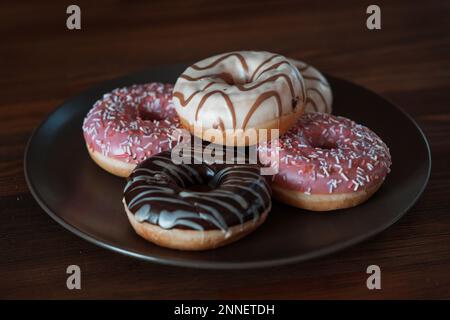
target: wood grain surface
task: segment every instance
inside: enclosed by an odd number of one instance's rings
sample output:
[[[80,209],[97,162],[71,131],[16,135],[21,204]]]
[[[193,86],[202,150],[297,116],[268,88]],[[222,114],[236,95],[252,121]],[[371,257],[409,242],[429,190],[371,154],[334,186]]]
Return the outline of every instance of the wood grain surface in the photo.
[[[287,298],[292,299],[341,298],[450,298],[450,33],[450,1],[376,1],[382,12],[382,30],[370,31],[366,28],[366,1],[261,1],[109,1],[75,1],[82,9],[82,30],[70,31],[65,26],[69,1],[3,1],[0,5],[0,70],[0,298],[209,298]],[[269,269],[237,271],[208,271],[162,266],[140,261],[99,248],[68,232],[48,217],[31,196],[24,179],[23,166],[24,148],[33,129],[64,100],[97,83],[150,66],[194,61],[216,53],[243,49],[258,49],[276,52],[307,61],[325,72],[353,81],[387,97],[410,113],[423,129],[431,145],[433,161],[432,177],[426,191],[411,211],[391,228],[370,240],[334,255],[304,263]],[[82,290],[66,290],[66,267],[72,264],[80,265],[82,272]],[[370,291],[366,287],[366,267],[372,264],[380,265],[382,272],[382,289]]]

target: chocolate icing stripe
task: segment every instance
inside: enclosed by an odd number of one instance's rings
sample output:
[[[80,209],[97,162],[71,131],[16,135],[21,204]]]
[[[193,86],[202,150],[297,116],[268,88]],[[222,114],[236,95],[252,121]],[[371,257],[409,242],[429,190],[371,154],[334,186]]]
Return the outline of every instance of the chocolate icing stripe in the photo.
[[[196,81],[209,78],[218,78],[222,80],[228,84],[232,84],[235,83],[233,76],[229,73],[225,72],[221,72],[223,73],[209,74],[204,75],[197,77],[192,77],[185,74],[180,75],[180,77],[178,78],[184,79],[188,81]]]
[[[251,209],[253,213],[253,222],[256,223],[260,216],[260,215],[256,206],[257,205],[252,205]]]
[[[199,93],[204,91],[211,86],[215,84],[215,82],[210,82],[204,87],[200,90],[198,90],[194,92],[186,99],[185,99],[183,94],[180,92],[175,92],[173,93],[173,97],[178,99],[182,107],[186,107],[189,102]]]
[[[268,196],[270,199],[270,195],[268,191],[267,191],[269,187],[267,181],[263,178],[259,174],[254,172],[236,169],[232,170],[234,171],[227,171],[226,173],[222,173],[220,177],[219,176],[218,181],[221,181],[223,185],[228,185],[231,181],[242,182],[252,183],[260,186],[263,190]],[[259,184],[262,180],[264,183],[264,185]],[[230,174],[233,174],[233,176],[226,176]],[[234,176],[239,173],[239,177]],[[250,175],[251,176],[246,176],[246,175]]]
[[[215,129],[219,128],[220,130],[224,132],[225,130],[225,126],[222,118],[220,118],[219,117],[218,122],[214,128]]]
[[[305,107],[308,103],[308,102],[312,104],[310,105],[312,105],[315,112],[319,111],[318,110],[318,108],[314,100],[309,97],[307,97],[307,102],[306,100]]]
[[[237,84],[235,87],[242,91],[249,91],[258,88],[268,82],[274,81],[281,77],[285,79],[289,87],[291,94],[292,98],[295,98],[294,88],[292,82],[288,76],[284,74],[279,74],[270,77],[266,79],[251,86]],[[192,93],[186,100],[181,92],[175,92],[173,96],[179,99],[181,105],[184,107],[199,93],[202,92],[215,83],[211,82],[206,85],[202,90],[198,90]],[[203,78],[208,76],[204,76],[197,78],[190,78],[193,79],[198,79]]]
[[[260,194],[259,194],[254,190],[248,187],[236,184],[228,184],[223,186],[229,187],[241,189],[245,190],[251,193],[259,200],[260,204],[260,205],[264,205],[264,200],[261,196]]]
[[[239,203],[242,208],[247,209],[249,205],[247,201],[241,196],[238,194],[237,194],[230,192],[226,192],[226,190],[217,190],[219,191],[211,192],[210,193],[211,195],[219,197],[223,197],[231,199]]]
[[[133,180],[128,181],[128,182],[124,189],[124,192],[126,192],[133,189],[134,188],[133,183],[141,181],[146,181],[153,178],[152,176],[138,176],[140,177],[133,178]],[[163,175],[165,174],[161,172],[161,175]],[[163,188],[162,186],[161,188]],[[166,189],[168,189],[167,187]]]
[[[297,67],[297,69],[301,72],[303,72],[310,68],[310,65],[305,64],[303,67]]]
[[[329,87],[329,85],[325,80],[318,77],[309,76],[303,75],[303,78],[306,79],[314,81],[318,81],[319,82],[323,85],[327,87]]]
[[[296,98],[292,82],[287,75],[283,74],[279,74],[270,77],[262,81],[257,83],[254,85],[247,87],[244,85],[236,85],[237,88],[241,91],[249,91],[259,87],[268,82],[275,82],[278,78],[282,78],[285,79],[287,84],[288,84],[291,94],[292,98],[294,99]]]
[[[229,174],[234,173],[236,170],[243,171],[245,170],[245,173],[247,173],[257,178],[258,178],[262,177],[255,171],[254,172],[254,168],[252,165],[248,165],[242,164],[244,165],[233,165],[224,169],[220,170],[221,171],[216,174],[215,178],[218,182],[222,181],[224,177],[225,177]]]
[[[292,82],[287,75],[283,74],[279,74],[268,78],[254,85],[247,87],[244,85],[234,85],[241,91],[249,91],[258,88],[268,82],[274,81],[280,78],[285,79],[291,93],[292,98],[295,99],[296,97],[293,86]],[[214,84],[214,82],[211,82],[206,85],[204,89],[196,91],[190,95],[186,100],[181,92],[175,92],[173,96],[179,100],[182,107],[185,107],[198,93],[202,92],[209,87]],[[228,96],[224,91],[219,91],[224,95]]]
[[[204,181],[201,176],[201,175],[197,174],[199,173],[190,167],[190,166],[182,164],[178,166],[180,166],[184,169],[188,171],[196,178],[197,182],[202,184]]]
[[[147,190],[139,193],[139,196],[136,197],[131,200],[128,205],[131,207],[144,196],[151,194],[159,193],[160,194],[172,194],[175,192],[165,192],[160,190],[156,190],[154,189],[152,190]],[[133,188],[133,190],[140,189],[138,188]]]
[[[255,70],[249,80],[251,82],[253,81],[255,76],[257,73],[262,67],[263,66],[268,63],[274,59],[278,57],[282,57],[282,56],[278,54],[274,54],[269,58],[262,62]]]
[[[242,130],[243,128],[245,130],[247,125],[255,111],[257,110],[260,105],[268,99],[274,96],[277,101],[278,112],[277,117],[281,117],[282,115],[282,108],[281,99],[279,93],[275,91],[268,91],[263,93],[256,99],[256,100],[249,110],[249,111],[244,119],[242,126]]]
[[[228,95],[219,90],[216,90],[209,92],[204,96],[202,98],[197,108],[195,115],[195,119],[197,122],[198,118],[198,115],[203,106],[209,97],[210,97],[215,94],[219,94],[223,97],[226,102],[231,117],[233,130],[234,129],[236,128],[236,116],[234,108],[234,105]]]
[[[277,69],[280,65],[284,65],[284,64],[294,67],[292,68],[296,68],[287,60],[285,60],[271,66],[267,68],[259,74],[257,78],[261,77],[261,75],[268,71],[275,69]],[[305,101],[306,97],[306,93],[305,86],[303,80],[303,79],[298,77],[299,82],[301,86],[302,94],[302,98],[303,102]],[[291,92],[293,92],[292,83],[293,82],[289,81],[291,85]]]
[[[152,170],[144,168],[138,168],[134,171],[139,172],[145,172],[151,175],[151,174],[160,173],[160,172],[156,170]]]
[[[214,216],[215,218],[219,223],[220,227],[222,230],[226,230],[227,228],[227,224],[221,213],[217,209],[212,206],[211,206],[196,202],[194,202],[194,205],[203,209],[207,210],[210,214]]]
[[[195,205],[206,210],[210,209],[209,213],[207,214],[203,213],[199,213],[199,217],[208,221],[212,223],[217,227],[223,231],[227,231],[227,226],[225,221],[223,219],[218,211],[212,207],[207,206],[202,204],[196,203]]]
[[[237,128],[236,127],[236,118],[234,109],[234,105],[229,97],[229,95],[220,90],[216,90],[206,94],[202,99],[199,104],[197,108],[195,116],[195,120],[198,120],[198,115],[201,109],[206,102],[208,98],[214,94],[220,94],[225,100],[228,108],[232,117],[233,129]],[[241,91],[249,91],[259,87],[260,86],[275,79],[282,77],[286,79],[292,95],[294,101],[296,97],[295,96],[293,87],[292,83],[288,77],[284,74],[280,74],[269,78],[256,85],[247,88],[241,85],[235,86]],[[246,129],[246,125],[253,113],[261,103],[265,101],[265,96],[270,93],[276,91],[272,91],[263,93],[257,98],[255,103],[250,110],[252,112],[247,114],[244,120],[242,129]],[[178,98],[182,106],[185,107],[189,102],[199,91],[195,91],[186,101],[184,98],[183,94],[177,92],[174,97]],[[277,104],[279,111],[280,116],[282,112],[281,107],[281,101],[280,97],[278,93],[276,93]],[[222,119],[220,118],[219,124],[215,128],[219,127],[222,131],[225,129],[224,124]],[[301,83],[302,87],[302,91],[304,90],[302,81]],[[303,92],[303,98],[305,95]],[[261,97],[263,99],[261,102]]]
[[[256,178],[260,178],[260,175],[258,173],[249,171],[239,170],[234,169],[221,174],[221,179],[225,179],[223,178],[230,174],[239,173],[246,175],[250,175],[256,177]]]
[[[236,217],[241,221],[239,222],[243,223],[243,217],[239,210],[232,205],[228,203],[214,198],[207,195],[204,194],[206,193],[200,194],[199,193],[195,194],[191,193],[187,191],[182,191],[181,193],[180,191],[180,196],[184,198],[192,197],[197,199],[197,201],[201,201],[203,200],[215,203],[216,204],[225,208],[231,212],[236,215]]]
[[[230,185],[230,181],[233,184],[237,182],[237,183],[248,182],[250,181],[243,179],[233,178],[235,179],[229,179],[225,184],[224,182],[224,186]],[[271,197],[269,192],[266,186],[264,186],[260,184],[256,183],[263,191],[268,199],[272,198]]]
[[[198,212],[194,211],[189,211],[177,209],[173,211],[162,210],[159,215],[158,220],[158,224],[165,229],[172,228],[178,225],[187,226],[192,226],[198,230],[203,230],[199,220],[200,218]]]
[[[176,178],[184,187],[185,183],[182,177],[175,171],[171,171],[171,170],[166,168],[162,162],[156,162],[155,160],[154,164],[158,166],[168,170],[172,177]],[[162,173],[164,173],[163,171]]]
[[[241,207],[245,209],[248,208],[248,203],[244,198],[237,194],[230,192],[225,193],[226,190],[223,190],[219,191],[214,191],[208,192],[209,195],[218,197],[222,197],[230,199],[235,201],[239,203]],[[201,192],[190,192],[190,193],[199,195],[204,194]]]
[[[311,102],[311,106],[308,106],[307,112],[312,112],[331,113],[332,105],[332,96],[331,87],[325,76],[318,70],[302,61],[297,60],[293,59],[288,59],[301,73],[305,81],[307,95],[310,99],[305,100],[305,104]],[[321,95],[320,97],[316,97],[310,94],[313,92],[317,92],[320,95],[316,90],[320,91]]]
[[[177,170],[178,170],[176,166],[172,163],[171,159],[167,159],[166,157],[163,157],[156,155],[151,158],[155,159],[153,160],[158,159],[167,163],[172,169]],[[187,165],[181,164],[180,166],[187,170],[197,178],[198,182],[200,182],[201,183],[203,181],[199,174],[195,170],[191,168]]]
[[[266,195],[269,200],[271,197],[269,190],[269,188],[268,184],[266,180],[260,177],[260,179],[254,180],[256,179],[252,179],[252,182],[260,187]],[[251,179],[247,178],[235,178],[233,179],[229,179],[225,182],[224,183],[225,185],[231,181],[233,180],[242,181],[248,181]],[[260,183],[263,182],[262,184]]]
[[[235,52],[231,52],[233,53],[226,54],[220,57],[208,65],[201,67],[195,64],[191,66],[192,69],[197,70],[205,70],[213,67],[222,61],[230,57],[234,56],[238,58],[242,66],[246,73],[248,72],[248,67],[247,63],[245,59],[241,54]]]
[[[175,165],[171,163],[166,162],[162,160],[161,161],[157,160],[154,160],[153,162],[154,164],[159,166],[170,171],[170,173],[177,176],[180,175],[184,176],[190,183],[194,183],[195,181],[186,173]]]
[[[260,78],[263,74],[267,72],[278,68],[279,66],[283,65],[287,65],[291,66],[290,62],[286,60],[283,60],[283,61],[276,63],[265,69],[260,73],[256,79]]]
[[[141,189],[148,190],[153,189],[155,191],[164,193],[164,191],[158,191],[154,189],[154,186],[144,185],[136,185],[138,186],[134,186],[128,191],[133,191]],[[167,191],[171,191],[171,189],[167,188],[165,188],[169,190]]]
[[[182,226],[190,227],[191,229],[195,229],[199,231],[202,231],[203,229],[201,225],[191,221],[191,220],[182,219],[178,219],[176,222],[177,225]]]
[[[149,200],[155,201],[166,202],[178,204],[190,205],[190,203],[188,202],[177,199],[166,197],[142,197],[144,198],[139,198],[139,200],[136,200],[133,204],[129,206],[130,209],[141,203],[145,201],[151,201]],[[132,202],[131,200],[130,204]]]
[[[314,88],[310,88],[307,90],[311,91],[316,92],[320,97],[326,106],[328,106],[327,102],[324,96],[323,95],[318,89]]]

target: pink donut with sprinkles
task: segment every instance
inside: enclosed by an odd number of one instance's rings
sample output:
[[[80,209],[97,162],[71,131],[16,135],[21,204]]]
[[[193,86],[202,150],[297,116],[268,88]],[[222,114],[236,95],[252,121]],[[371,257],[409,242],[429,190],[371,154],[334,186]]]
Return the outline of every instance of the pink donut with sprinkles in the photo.
[[[278,146],[273,142],[259,146],[259,154],[261,159],[267,162],[272,150],[278,158],[279,171],[273,178],[272,186],[274,197],[285,203],[301,208],[316,211],[325,211],[351,207],[355,206],[365,201],[377,191],[390,171],[391,159],[388,147],[375,133],[366,127],[346,118],[322,113],[309,113],[302,116],[294,127],[284,134],[278,141]]]
[[[106,94],[96,102],[85,118],[82,128],[88,151],[93,160],[101,167],[107,171],[118,176],[127,177],[138,163],[153,155],[174,147],[177,141],[173,139],[173,131],[180,127],[179,119],[172,103],[173,84],[149,83],[141,85],[133,85],[129,87],[118,88]]]

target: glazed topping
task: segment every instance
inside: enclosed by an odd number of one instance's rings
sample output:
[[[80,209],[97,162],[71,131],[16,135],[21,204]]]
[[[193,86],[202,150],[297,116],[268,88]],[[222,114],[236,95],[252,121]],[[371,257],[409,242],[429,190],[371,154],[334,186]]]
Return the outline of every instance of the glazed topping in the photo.
[[[267,52],[243,51],[218,55],[201,61],[187,68],[177,81],[174,90],[174,103],[179,115],[192,125],[197,123],[205,128],[236,129],[243,129],[250,128],[256,124],[266,123],[284,115],[290,114],[298,108],[303,108],[304,102],[306,98],[304,82],[299,72],[287,59],[280,55]]]
[[[358,124],[346,118],[320,113],[309,113],[302,116],[296,125],[280,138],[278,151],[279,163],[279,172],[274,178],[275,183],[282,186],[309,194],[337,193],[356,192],[374,185],[382,181],[390,170],[391,158],[389,150],[385,144],[376,134],[366,127]],[[260,157],[264,158],[272,149],[271,144],[260,146]]]
[[[305,112],[314,112],[331,113],[332,109],[332,100],[333,100],[331,88],[327,80],[321,72],[312,66],[305,63],[305,62],[293,59],[288,59],[300,72],[305,82],[307,99],[305,105]]]
[[[174,164],[171,159],[171,154],[167,151],[149,158],[137,166],[128,179],[124,192],[124,201],[129,211],[133,213],[138,221],[151,223],[165,229],[177,228],[181,229],[204,230],[219,229],[226,233],[231,227],[243,224],[248,221],[257,221],[261,214],[271,209],[271,192],[266,180],[259,172],[259,167],[255,165],[220,165],[194,164],[194,156],[192,152],[190,164]]]
[[[83,124],[83,133],[89,148],[102,153],[105,156],[111,157],[128,162],[137,163],[156,153],[172,148],[176,143],[172,138],[173,130],[180,127],[179,119],[172,103],[172,94],[173,86],[169,84],[155,83],[150,83],[142,85],[135,85],[128,87],[115,89],[110,93],[106,94],[96,102],[86,117]]]

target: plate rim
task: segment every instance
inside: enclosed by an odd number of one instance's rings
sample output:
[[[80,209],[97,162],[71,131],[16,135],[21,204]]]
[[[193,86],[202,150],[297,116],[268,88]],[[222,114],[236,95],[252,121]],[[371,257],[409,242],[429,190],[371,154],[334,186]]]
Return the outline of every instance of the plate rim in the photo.
[[[252,269],[273,267],[297,263],[318,258],[338,252],[367,240],[387,229],[393,225],[405,215],[416,203],[427,187],[431,175],[432,165],[431,148],[426,136],[421,128],[412,116],[391,100],[369,89],[364,86],[342,78],[324,74],[328,78],[345,82],[352,85],[375,94],[402,113],[414,126],[419,133],[426,148],[428,164],[425,181],[409,205],[399,214],[392,219],[370,232],[330,246],[305,254],[285,258],[247,262],[216,262],[198,261],[190,259],[181,260],[177,260],[146,255],[130,249],[126,249],[106,242],[93,235],[79,229],[66,221],[50,209],[48,205],[42,200],[37,189],[34,185],[29,172],[28,160],[31,144],[37,133],[55,113],[70,101],[79,96],[85,95],[90,92],[113,83],[136,76],[149,69],[145,69],[122,76],[110,79],[88,88],[65,100],[49,113],[32,132],[26,144],[24,156],[24,174],[27,185],[33,197],[42,209],[56,222],[67,230],[81,238],[97,246],[134,258],[163,265],[201,269],[226,270]],[[156,67],[163,68],[168,66],[185,65],[183,64],[175,64],[173,65],[162,65]]]

